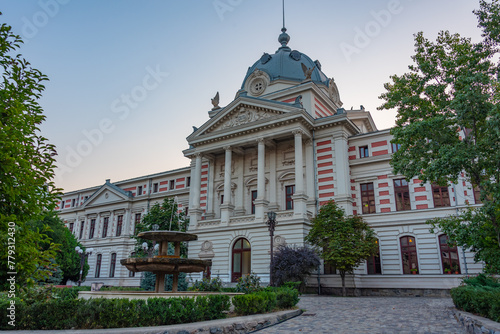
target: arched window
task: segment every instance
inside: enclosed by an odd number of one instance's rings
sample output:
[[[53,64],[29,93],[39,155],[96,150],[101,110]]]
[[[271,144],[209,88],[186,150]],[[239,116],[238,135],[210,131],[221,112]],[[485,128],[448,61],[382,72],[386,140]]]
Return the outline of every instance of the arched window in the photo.
[[[231,281],[235,282],[242,276],[251,272],[251,249],[250,244],[248,240],[243,238],[239,238],[234,244],[232,250],[232,270]]]
[[[110,270],[109,275],[110,278],[114,277],[115,272],[116,260],[116,253],[112,253],[111,256]]]
[[[102,254],[98,254],[97,256],[96,267],[95,274],[95,278],[99,278],[100,276],[101,265],[102,259]]]
[[[377,246],[377,253],[367,259],[367,273],[370,274],[381,274],[381,268],[380,253],[379,242],[377,238],[376,242]]]
[[[400,238],[401,251],[403,270],[403,274],[417,274],[419,273],[417,256],[417,252],[415,238],[411,236],[404,236]]]
[[[448,235],[444,234],[439,236],[439,243],[442,263],[443,273],[446,274],[460,274],[460,268],[458,252],[457,247],[449,245],[449,240]]]

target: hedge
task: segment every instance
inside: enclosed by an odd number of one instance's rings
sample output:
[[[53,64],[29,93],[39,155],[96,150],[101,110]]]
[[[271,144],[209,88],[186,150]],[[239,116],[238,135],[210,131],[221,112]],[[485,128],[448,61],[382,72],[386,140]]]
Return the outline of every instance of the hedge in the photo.
[[[451,296],[456,307],[459,309],[486,317],[498,322],[500,322],[500,288],[497,288],[489,286],[460,286],[455,288],[451,289]]]
[[[151,298],[147,300],[109,299],[102,298],[85,300],[79,299],[51,299],[43,302],[39,301],[29,304],[24,301],[16,300],[16,329],[37,330],[72,329],[91,329],[136,327],[160,325],[167,325],[223,318],[230,307],[230,297],[226,295],[211,295],[207,296],[199,296],[195,298]],[[14,329],[8,323],[9,319],[4,313],[0,321],[0,329]],[[0,309],[5,313],[9,304],[9,300],[0,298]]]
[[[241,295],[234,296],[232,301],[235,308],[235,312],[241,315],[246,315],[269,312],[278,309],[288,309],[293,307],[298,303],[299,299],[298,295],[299,293],[297,289],[283,288],[269,288],[262,291]]]

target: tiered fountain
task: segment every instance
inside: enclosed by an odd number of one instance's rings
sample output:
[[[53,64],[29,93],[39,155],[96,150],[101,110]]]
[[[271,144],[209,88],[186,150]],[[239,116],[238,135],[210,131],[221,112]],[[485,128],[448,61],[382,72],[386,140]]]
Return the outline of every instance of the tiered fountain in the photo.
[[[149,231],[139,233],[138,237],[143,239],[155,241],[159,243],[159,254],[153,257],[141,258],[126,258],[119,262],[132,272],[153,272],[156,276],[155,293],[165,292],[164,283],[166,274],[173,274],[173,281],[172,292],[175,293],[178,291],[178,276],[180,272],[189,273],[204,271],[208,264],[208,261],[195,259],[180,258],[180,245],[182,241],[189,241],[198,240],[195,234],[173,231]],[[167,255],[168,247],[169,242],[173,242],[174,248],[174,255]]]

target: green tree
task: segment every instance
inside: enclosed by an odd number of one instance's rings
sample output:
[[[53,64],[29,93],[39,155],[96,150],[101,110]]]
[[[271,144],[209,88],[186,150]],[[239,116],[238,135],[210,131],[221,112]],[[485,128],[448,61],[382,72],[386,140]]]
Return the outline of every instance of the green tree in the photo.
[[[446,31],[441,31],[435,42],[426,39],[421,32],[415,35],[415,53],[412,57],[414,64],[409,66],[409,73],[391,76],[392,82],[384,84],[387,91],[380,96],[385,102],[379,109],[397,109],[396,125],[391,131],[393,142],[402,146],[393,156],[391,163],[395,173],[404,175],[408,179],[416,176],[423,182],[431,182],[444,186],[450,183],[457,183],[462,171],[466,180],[480,189],[480,196],[483,206],[479,208],[470,208],[454,216],[428,221],[434,227],[438,227],[447,234],[452,242],[475,252],[475,261],[485,261],[487,272],[500,272],[500,105],[499,66],[495,62],[498,56],[500,21],[498,0],[492,2],[480,1],[480,9],[475,12],[479,20],[479,25],[483,30],[483,40],[477,43]]]
[[[332,201],[330,201],[321,207],[317,216],[312,219],[312,224],[311,229],[305,239],[313,245],[317,246],[321,251],[321,256],[325,262],[336,267],[340,274],[342,281],[342,294],[346,297],[345,279],[346,273],[352,273],[354,269],[368,258],[376,253],[378,248],[377,241],[373,231],[365,221],[359,216],[346,216],[344,210]]]
[[[54,260],[56,264],[62,272],[61,280],[61,284],[66,284],[69,279],[74,282],[78,282],[81,263],[81,256],[75,251],[75,247],[79,246],[83,249],[86,249],[78,242],[76,238],[69,230],[60,219],[55,212],[48,212],[42,219],[34,220],[29,222],[29,227],[33,230],[39,229],[40,230],[45,227],[49,228],[46,233],[53,243],[58,246]],[[81,280],[84,280],[88,272],[90,266],[85,262]],[[48,246],[43,244],[42,249],[45,250]]]
[[[41,216],[43,211],[53,209],[60,194],[55,190],[53,182],[56,152],[54,146],[48,143],[47,139],[40,134],[39,126],[45,119],[42,108],[37,102],[44,88],[43,83],[48,78],[33,67],[17,52],[22,42],[21,38],[13,33],[10,26],[2,24],[0,28],[0,63],[2,70],[2,79],[0,83],[0,242],[2,251],[0,255],[0,288],[5,288],[7,271],[17,271],[16,280],[18,285],[23,286],[34,283],[34,279],[43,279],[45,272],[37,270],[37,266],[50,265],[50,259],[54,257],[54,244],[45,250],[41,250],[40,244],[49,242],[43,230],[33,231],[26,226],[26,222]],[[9,268],[8,249],[12,250],[8,237],[15,238],[15,267]]]

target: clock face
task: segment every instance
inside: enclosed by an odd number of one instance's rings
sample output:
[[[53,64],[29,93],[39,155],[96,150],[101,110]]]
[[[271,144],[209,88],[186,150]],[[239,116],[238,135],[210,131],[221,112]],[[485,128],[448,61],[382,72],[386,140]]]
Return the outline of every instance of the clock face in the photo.
[[[262,94],[266,88],[266,82],[261,78],[254,78],[250,83],[250,90],[252,94],[252,95],[256,96]]]
[[[290,56],[293,60],[298,61],[301,59],[301,53],[299,51],[295,50],[293,50],[292,52],[291,50]]]

